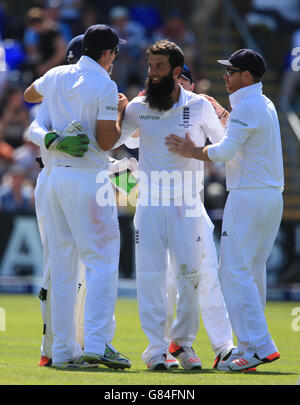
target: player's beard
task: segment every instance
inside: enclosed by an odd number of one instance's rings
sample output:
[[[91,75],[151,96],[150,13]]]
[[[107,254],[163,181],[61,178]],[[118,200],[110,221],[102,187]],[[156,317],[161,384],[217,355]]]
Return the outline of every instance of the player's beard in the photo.
[[[149,105],[150,108],[155,109],[161,111],[166,111],[170,109],[174,103],[172,96],[175,86],[175,81],[172,75],[172,70],[170,73],[162,78],[159,83],[154,84],[149,77],[146,80],[146,96],[145,100]]]

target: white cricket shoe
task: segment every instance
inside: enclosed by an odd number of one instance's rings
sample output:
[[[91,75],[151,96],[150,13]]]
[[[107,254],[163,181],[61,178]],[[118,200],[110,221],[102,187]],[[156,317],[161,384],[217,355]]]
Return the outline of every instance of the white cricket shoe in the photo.
[[[229,365],[230,370],[235,371],[239,371],[248,370],[262,364],[269,363],[274,361],[280,358],[280,356],[279,352],[275,352],[270,355],[262,359],[261,359],[255,354],[250,358],[248,358],[244,357],[233,360]]]
[[[181,366],[186,369],[200,370],[202,369],[202,365],[201,361],[198,357],[194,351],[192,347],[186,346],[182,346],[178,345],[174,342],[171,342],[171,343],[169,347],[169,352],[170,352],[172,356],[176,357],[179,361]]]
[[[78,359],[73,361],[65,362],[60,362],[52,363],[51,366],[52,368],[63,369],[76,369],[93,368],[98,367],[98,364],[90,364],[84,361],[83,356],[82,356]]]
[[[232,347],[230,351],[222,359],[217,362],[217,360],[218,356],[217,356],[215,361],[214,368],[218,370],[219,371],[232,371],[229,366],[230,366],[230,363],[237,359],[241,358],[242,354],[239,352],[234,353],[234,351],[235,347]],[[256,371],[256,368],[254,367],[250,367],[248,368],[240,371],[247,371],[249,372]]]
[[[108,345],[106,347],[104,355],[102,355],[95,353],[91,353],[87,352],[83,354],[83,360],[88,363],[93,364],[97,364],[97,365],[101,364],[106,366],[110,368],[119,369],[131,368],[131,363],[129,359],[127,357],[120,353],[111,349]]]
[[[147,364],[148,369],[152,371],[155,370],[168,370],[168,366],[165,353],[164,354],[153,357]]]
[[[226,362],[232,355],[233,350],[237,347],[233,346],[231,346],[226,349],[218,353],[218,354],[215,358],[214,365],[213,363],[213,368],[215,369],[224,371],[222,368],[220,369],[219,366],[222,361],[224,367],[225,362],[227,365],[227,362]],[[229,369],[229,362],[228,364],[228,371]],[[232,361],[233,359],[229,360]]]
[[[166,359],[169,370],[170,368],[172,369],[177,368],[179,367],[179,363],[177,359],[174,357],[168,352],[167,355]]]

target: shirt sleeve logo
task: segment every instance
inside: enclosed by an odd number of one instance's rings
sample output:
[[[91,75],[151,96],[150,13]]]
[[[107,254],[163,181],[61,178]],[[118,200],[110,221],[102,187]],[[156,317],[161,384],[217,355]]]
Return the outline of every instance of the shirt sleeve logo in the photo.
[[[113,111],[118,111],[118,108],[114,106],[108,105],[106,105],[106,110]]]
[[[248,125],[248,124],[243,122],[243,121],[238,120],[240,119],[231,119],[231,122],[237,124],[247,127]]]

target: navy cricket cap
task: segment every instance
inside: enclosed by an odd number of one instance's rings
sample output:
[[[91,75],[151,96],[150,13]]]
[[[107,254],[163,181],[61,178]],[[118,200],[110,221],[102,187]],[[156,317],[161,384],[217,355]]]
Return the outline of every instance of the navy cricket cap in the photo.
[[[68,63],[75,63],[79,60],[83,53],[83,47],[82,49],[83,39],[84,35],[82,34],[73,38],[69,43],[67,47],[66,54],[66,59]]]
[[[235,67],[241,70],[245,71],[247,70],[255,76],[259,78],[262,77],[266,70],[266,64],[263,57],[258,53],[250,49],[240,49],[235,52],[230,56],[228,60],[217,60],[217,62],[223,65],[230,67]]]
[[[105,50],[114,49],[118,44],[125,45],[127,41],[120,39],[116,31],[112,28],[104,24],[97,24],[89,27],[86,31],[84,35],[83,42],[83,52],[87,55],[93,57],[100,57],[100,53]]]
[[[191,85],[193,82],[191,71],[189,67],[185,64],[184,65],[182,69],[182,72],[180,76],[190,81]]]

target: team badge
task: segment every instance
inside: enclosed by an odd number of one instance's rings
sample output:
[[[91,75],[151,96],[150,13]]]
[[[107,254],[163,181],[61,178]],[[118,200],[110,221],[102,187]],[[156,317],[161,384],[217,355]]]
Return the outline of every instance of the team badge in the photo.
[[[179,126],[183,126],[184,128],[188,128],[193,125],[191,124],[190,123],[190,107],[186,106],[184,108],[183,106],[182,117],[182,121],[179,125]]]

